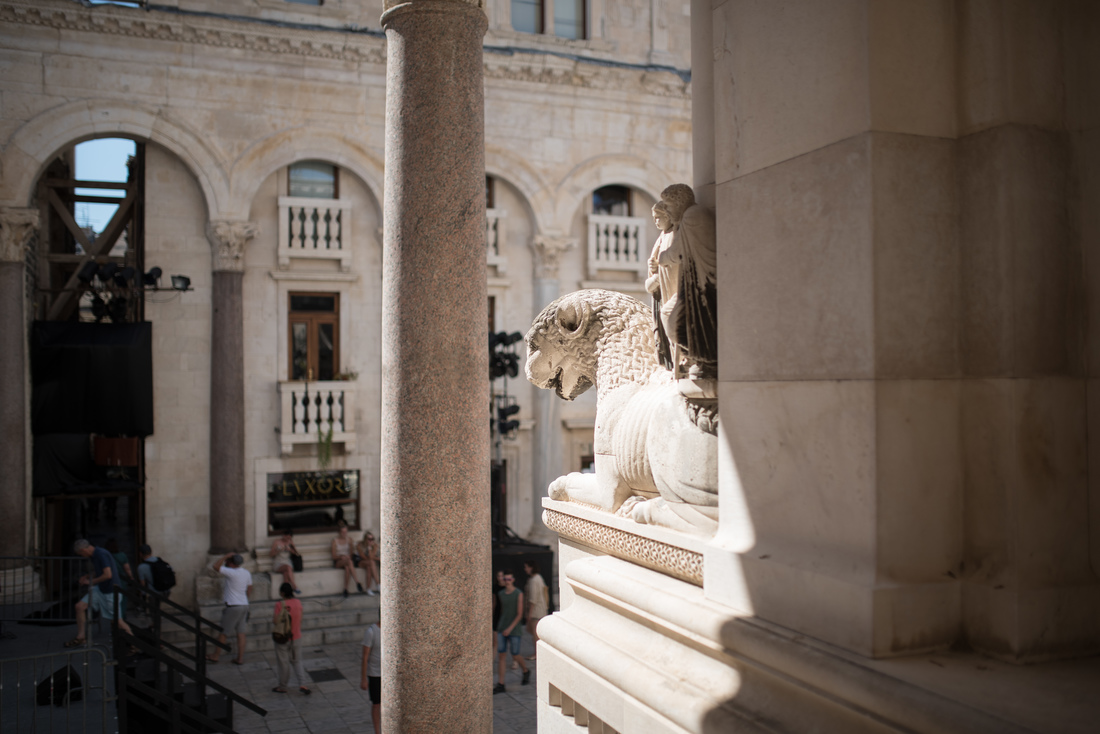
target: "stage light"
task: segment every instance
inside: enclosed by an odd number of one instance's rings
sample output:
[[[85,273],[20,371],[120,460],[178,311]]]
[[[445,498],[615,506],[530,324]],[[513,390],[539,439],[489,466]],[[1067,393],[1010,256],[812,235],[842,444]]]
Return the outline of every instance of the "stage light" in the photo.
[[[95,276],[98,270],[99,266],[94,260],[90,260],[83,265],[77,275],[78,280],[86,285],[90,284],[92,280]]]
[[[154,267],[143,275],[143,284],[147,287],[157,287],[160,278],[163,272],[160,267]]]
[[[182,291],[189,290],[190,282],[191,282],[189,277],[182,275],[172,275],[171,277],[172,287],[177,290]]]
[[[135,268],[127,266],[121,269],[114,274],[113,278],[115,285],[121,288],[126,287],[135,274]]]

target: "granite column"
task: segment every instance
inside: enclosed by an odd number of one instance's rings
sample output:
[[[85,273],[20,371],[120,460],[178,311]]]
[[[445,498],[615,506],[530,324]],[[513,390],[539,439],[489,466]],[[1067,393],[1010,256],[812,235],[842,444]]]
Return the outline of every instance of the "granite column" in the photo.
[[[0,517],[4,518],[5,533],[0,534],[0,556],[21,556],[27,552],[27,440],[28,426],[26,400],[26,328],[25,244],[38,225],[39,213],[37,209],[15,208],[1,208],[0,213],[0,313],[4,314],[6,325],[0,332],[0,469],[5,479],[0,490]]]
[[[245,549],[244,394],[243,303],[242,290],[244,265],[243,252],[245,244],[258,233],[258,226],[249,222],[215,221],[207,225],[207,236],[213,249],[210,442],[210,553],[216,554]]]
[[[401,4],[387,2],[382,21],[388,41],[383,288],[381,513],[382,573],[387,585],[382,600],[384,658],[382,726],[384,732],[492,731],[490,626],[489,411],[484,175],[484,111],[481,43],[488,21],[476,3],[416,0]]]

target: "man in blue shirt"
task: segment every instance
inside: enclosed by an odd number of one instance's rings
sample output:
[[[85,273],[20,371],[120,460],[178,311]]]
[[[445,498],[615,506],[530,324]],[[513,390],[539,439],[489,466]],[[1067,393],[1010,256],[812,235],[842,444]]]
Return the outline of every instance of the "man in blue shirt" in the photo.
[[[77,630],[77,636],[65,644],[65,647],[76,647],[86,644],[85,632],[87,611],[89,607],[98,612],[104,619],[114,619],[113,586],[120,577],[115,560],[106,549],[94,547],[85,538],[74,542],[74,551],[77,555],[92,560],[93,574],[82,576],[79,581],[81,585],[89,585],[89,591],[75,606]],[[117,625],[127,633],[132,635],[132,629],[120,618]]]

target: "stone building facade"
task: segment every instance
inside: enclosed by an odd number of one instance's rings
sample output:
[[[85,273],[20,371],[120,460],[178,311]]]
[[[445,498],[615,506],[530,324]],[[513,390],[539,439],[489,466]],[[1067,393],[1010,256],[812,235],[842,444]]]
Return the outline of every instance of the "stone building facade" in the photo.
[[[540,731],[691,732],[1087,732],[1096,728],[1100,605],[1096,373],[1100,184],[1097,131],[1100,18],[1096,3],[837,0],[833,2],[693,2],[693,183],[717,216],[719,319],[718,532],[703,541],[547,499],[549,525],[560,531],[563,610],[539,626]]]
[[[301,482],[321,468],[319,428],[332,426],[330,472],[358,478],[358,493],[338,510],[357,530],[378,529],[382,380],[381,352],[386,56],[381,0],[327,0],[315,6],[282,0],[170,0],[164,3],[78,3],[67,0],[0,1],[0,52],[4,60],[0,128],[7,353],[3,363],[5,527],[2,556],[64,551],[61,535],[86,529],[82,515],[49,515],[60,502],[88,507],[82,497],[35,497],[31,356],[26,346],[35,320],[47,319],[61,281],[45,277],[48,260],[69,275],[85,261],[78,246],[50,260],[50,240],[68,236],[44,189],[59,160],[70,165],[73,145],[98,137],[129,137],[143,146],[142,270],[161,267],[163,289],[170,274],[187,274],[191,290],[145,292],[144,319],[152,324],[154,430],[143,442],[143,478],[128,520],[119,515],[119,535],[163,549],[183,579],[197,574],[212,551],[256,550],[261,571],[276,527],[269,505],[282,480]],[[666,183],[690,179],[689,2],[591,0],[584,4],[578,39],[512,29],[510,1],[494,0],[484,7],[490,24],[484,40],[487,287],[495,331],[525,331],[533,315],[558,293],[597,283],[643,296],[637,260],[597,261],[594,240],[630,236],[645,256],[656,234],[648,210]],[[521,536],[546,539],[539,501],[549,477],[580,468],[590,450],[594,403],[560,406],[537,395],[521,374],[507,388],[520,406],[521,429],[501,446],[510,490],[506,523]],[[335,176],[335,189],[318,197],[295,191],[290,170],[316,163]],[[326,565],[331,530],[310,532],[308,519],[297,531],[308,561]],[[607,185],[626,198],[614,214],[593,218],[593,193]],[[298,327],[310,355],[298,375],[293,349]],[[335,357],[316,356],[316,339],[335,340]],[[309,503],[282,516],[309,517]],[[193,601],[191,585],[182,583],[179,599]],[[292,312],[293,303],[325,314]],[[300,493],[293,501],[327,498]]]

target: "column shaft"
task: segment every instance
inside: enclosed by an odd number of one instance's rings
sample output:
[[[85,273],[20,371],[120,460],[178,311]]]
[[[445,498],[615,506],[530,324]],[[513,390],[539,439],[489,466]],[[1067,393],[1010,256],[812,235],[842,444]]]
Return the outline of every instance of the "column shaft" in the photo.
[[[382,16],[388,39],[383,289],[381,515],[383,575],[387,583],[382,605],[384,646],[383,727],[384,732],[492,731],[490,648],[489,398],[484,227],[484,114],[481,40],[488,22],[480,8],[463,3],[426,0],[397,5]]]
[[[0,312],[5,316],[6,326],[0,330],[0,466],[4,479],[0,493],[0,517],[4,518],[4,532],[0,534],[0,556],[17,556],[26,553],[26,520],[26,402],[24,303],[24,263],[20,262],[0,262]]]
[[[230,550],[241,550],[245,548],[244,519],[244,388],[242,272],[228,271],[214,271],[212,285],[211,405],[210,416],[210,513],[211,553],[224,553]]]

